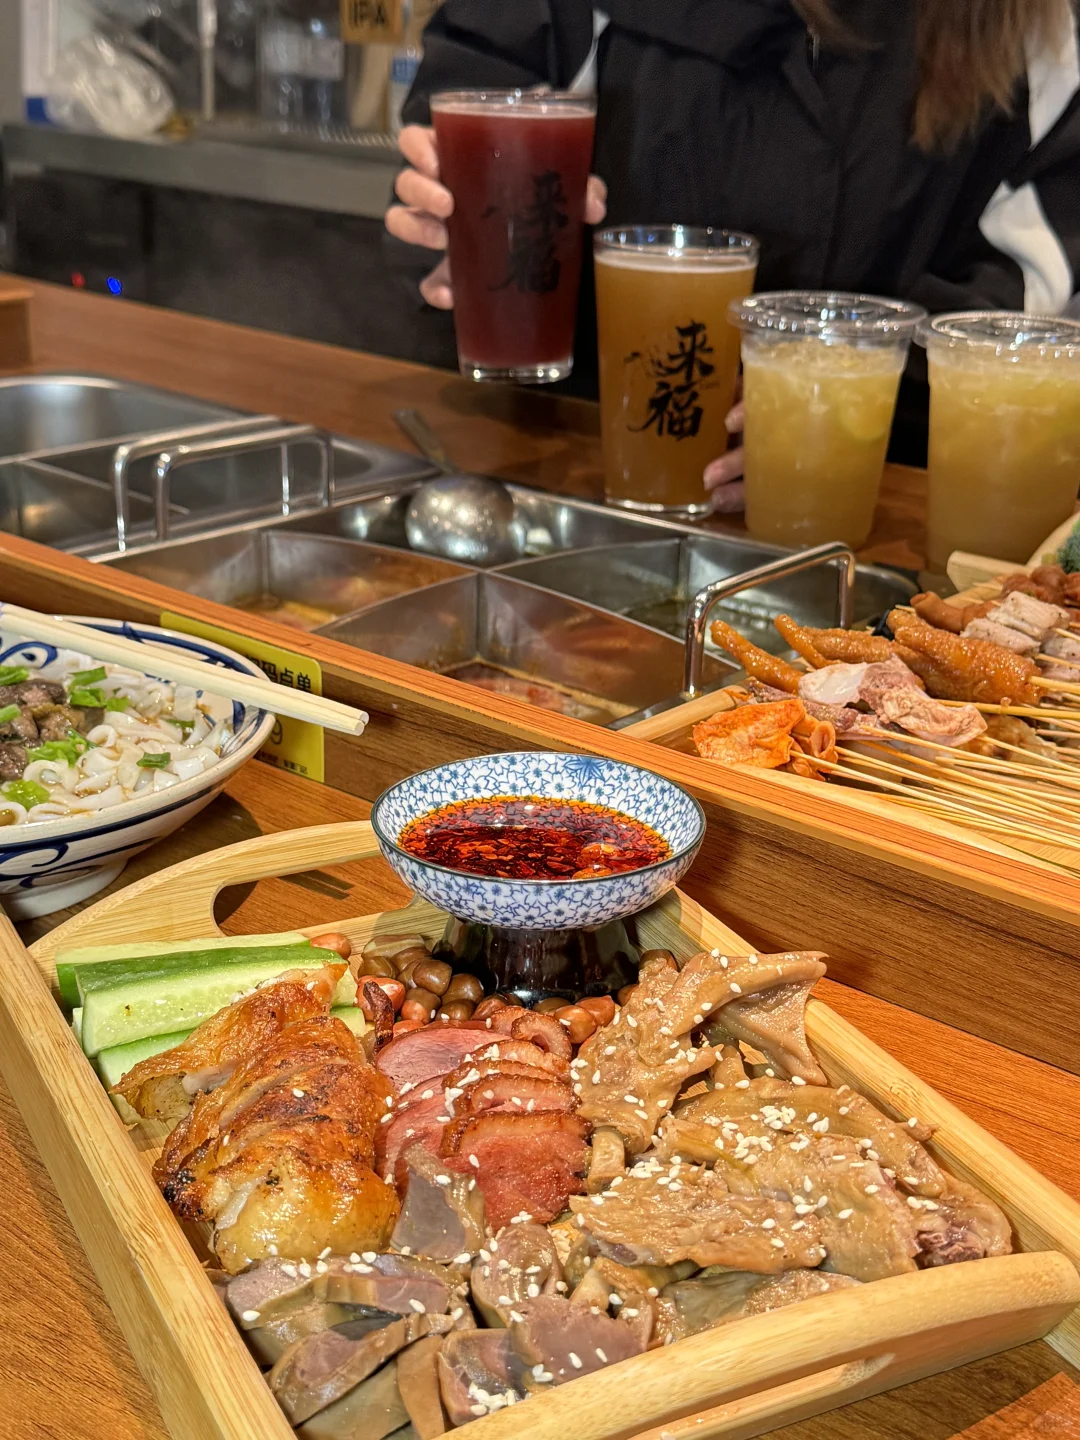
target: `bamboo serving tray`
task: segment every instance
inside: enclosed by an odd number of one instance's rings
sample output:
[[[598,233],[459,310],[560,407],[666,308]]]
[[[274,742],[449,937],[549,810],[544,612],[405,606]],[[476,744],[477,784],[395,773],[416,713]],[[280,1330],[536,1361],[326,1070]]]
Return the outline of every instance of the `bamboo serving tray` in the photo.
[[[1004,1208],[1014,1227],[1022,1253],[897,1277],[734,1323],[623,1363],[462,1427],[467,1440],[560,1440],[571,1431],[577,1440],[748,1437],[1043,1336],[1072,1364],[1080,1361],[1080,1207],[821,1002],[810,1001],[806,1027],[818,1059],[834,1084],[847,1083],[898,1117],[916,1116],[936,1129],[930,1148],[947,1170],[976,1184]],[[106,898],[26,950],[5,918],[0,923],[0,1066],[172,1435],[182,1440],[288,1440],[293,1433],[148,1172],[138,1130],[128,1133],[53,998],[56,951],[73,943],[194,940],[218,934],[213,903],[222,888],[378,855],[372,827],[364,821],[269,835],[193,858]],[[636,920],[642,944],[669,948],[681,958],[714,946],[745,952],[752,947],[677,890]],[[442,933],[444,914],[416,900],[408,908],[335,923],[355,944],[403,926],[433,939]]]

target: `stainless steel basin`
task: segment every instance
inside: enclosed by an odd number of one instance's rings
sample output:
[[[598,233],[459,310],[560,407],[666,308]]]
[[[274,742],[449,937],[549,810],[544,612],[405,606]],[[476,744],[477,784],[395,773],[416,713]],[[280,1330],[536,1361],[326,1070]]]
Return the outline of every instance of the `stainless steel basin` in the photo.
[[[20,457],[149,432],[229,418],[238,412],[138,385],[93,376],[41,375],[0,379],[0,458]]]
[[[682,639],[685,635],[688,605],[696,593],[717,580],[746,572],[784,553],[774,547],[717,535],[693,534],[678,538],[609,546],[525,561],[507,567],[501,572],[605,608]],[[772,626],[773,617],[786,611],[808,626],[838,625],[836,576],[832,566],[808,572],[744,592],[713,611],[713,618],[725,618],[764,648],[780,653],[788,647]],[[865,565],[858,568],[854,620],[859,625],[875,619],[897,604],[907,604],[916,587],[897,573]]]
[[[302,630],[314,630],[334,619],[397,595],[468,573],[463,567],[431,557],[408,555],[393,549],[332,537],[256,529],[177,543],[127,554],[109,564],[192,594],[263,616]]]
[[[516,506],[511,537],[518,555],[523,558],[644,539],[656,533],[657,526],[584,501],[574,501],[515,485],[507,485]],[[362,539],[405,549],[410,548],[403,522],[416,485],[410,484],[384,494],[369,497],[326,514],[303,517],[293,522],[295,528]],[[660,525],[661,533],[667,533],[671,527]]]
[[[489,690],[516,695],[538,706],[610,726],[677,694],[682,682],[684,646],[670,636],[594,606],[493,573],[476,573],[388,601],[320,629],[321,634],[394,659],[468,681]],[[706,683],[715,683],[734,670],[707,656]]]
[[[109,543],[115,534],[115,514],[111,490],[86,480],[64,474],[43,463],[14,461],[0,464],[0,531],[62,549],[70,549],[80,543]],[[151,519],[153,507],[144,499],[135,497],[132,505],[133,521],[145,527]]]

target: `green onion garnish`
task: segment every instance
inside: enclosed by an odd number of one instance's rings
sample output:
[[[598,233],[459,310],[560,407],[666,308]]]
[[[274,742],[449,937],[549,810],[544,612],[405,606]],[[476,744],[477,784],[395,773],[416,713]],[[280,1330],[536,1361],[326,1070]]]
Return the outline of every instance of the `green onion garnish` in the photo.
[[[171,752],[144,754],[139,759],[137,763],[139,768],[154,769],[163,769],[171,763]]]
[[[82,708],[102,708],[105,704],[105,694],[100,688],[72,687],[68,697],[68,703],[72,706]]]
[[[36,805],[49,801],[49,792],[37,782],[20,780],[7,782],[0,788],[4,797],[29,809]]]
[[[21,683],[29,678],[29,670],[23,666],[0,666],[0,685],[15,684]]]
[[[0,724],[6,724],[11,721],[17,719],[21,713],[20,707],[16,704],[11,704],[0,708]]]
[[[106,678],[106,668],[103,666],[92,669],[74,673],[71,677],[71,683],[73,687],[94,685]]]
[[[80,756],[90,748],[89,743],[85,738],[73,730],[64,741],[46,741],[28,752],[28,757],[31,762],[44,760],[49,761],[63,760],[70,764],[74,765]]]
[[[163,717],[168,719],[168,723],[172,724],[186,734],[194,728],[195,720],[183,720],[172,717]]]
[[[106,699],[104,708],[108,712],[124,712],[128,707],[129,702],[127,697],[120,695],[114,695]]]

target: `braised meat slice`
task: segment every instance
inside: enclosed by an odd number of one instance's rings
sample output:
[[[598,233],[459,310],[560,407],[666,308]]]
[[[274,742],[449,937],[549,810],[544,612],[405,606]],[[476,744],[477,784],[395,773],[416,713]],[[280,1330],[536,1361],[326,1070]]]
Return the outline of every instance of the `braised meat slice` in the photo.
[[[999,1207],[974,1187],[950,1175],[947,1182],[947,1190],[933,1207],[924,1205],[917,1213],[918,1242],[921,1250],[916,1262],[922,1269],[991,1256],[1010,1254],[1013,1248],[1011,1224]]]
[[[811,1135],[775,1142],[768,1136],[748,1137],[729,1155],[725,1150],[716,1165],[733,1192],[757,1194],[788,1202],[800,1219],[812,1220],[824,1251],[823,1268],[864,1282],[913,1271],[918,1251],[916,1209],[936,1202],[900,1195],[876,1161],[866,1158],[866,1151],[854,1141],[840,1136]],[[749,1154],[756,1156],[752,1164],[746,1164]],[[753,1149],[751,1139],[760,1141]]]
[[[554,1113],[515,1114],[491,1111],[455,1120],[443,1132],[442,1157],[448,1169],[474,1178],[484,1197],[487,1225],[496,1233],[520,1216],[545,1224],[565,1210],[569,1196],[581,1193],[588,1164],[588,1123],[578,1115]]]
[[[790,1200],[730,1193],[721,1176],[709,1170],[672,1163],[668,1170],[653,1160],[640,1162],[621,1184],[600,1195],[570,1201],[581,1227],[603,1253],[627,1265],[655,1264],[663,1266],[690,1259],[700,1266],[716,1265],[768,1274],[798,1267],[816,1267],[825,1257],[816,1214],[799,1215]]]
[[[731,1001],[721,1010],[719,1023],[729,1038],[751,1047],[765,1056],[771,1068],[784,1076],[797,1076],[807,1084],[821,1085],[828,1079],[821,1070],[807,1041],[805,1030],[805,1011],[808,998],[818,977],[815,976]],[[706,1037],[713,1039],[707,1028]]]
[[[765,1277],[750,1272],[705,1270],[693,1278],[672,1283],[661,1291],[661,1312],[665,1317],[664,1338],[681,1339],[731,1321],[785,1307],[833,1291],[857,1287],[860,1282],[848,1276],[824,1272],[820,1269],[799,1269]]]
[[[930,1129],[920,1124],[902,1124],[883,1115],[865,1097],[844,1085],[837,1090],[820,1086],[796,1085],[762,1076],[747,1082],[723,1085],[708,1093],[680,1103],[661,1129],[657,1149],[662,1158],[677,1154],[710,1164],[720,1151],[731,1155],[744,1142],[743,1133],[764,1137],[822,1134],[845,1136],[859,1142],[869,1157],[894,1172],[897,1183],[911,1193],[932,1197],[941,1195],[948,1180],[920,1142],[930,1138]]]
[[[398,1387],[418,1440],[433,1440],[447,1432],[449,1426],[441,1400],[437,1359],[443,1344],[443,1337],[432,1335],[418,1341],[400,1352],[397,1358],[397,1375]]]
[[[180,1045],[147,1059],[125,1074],[115,1089],[140,1116],[174,1124],[187,1115],[193,1096],[200,1091],[212,1089],[230,1077],[244,1059],[260,1050],[285,1027],[306,1019],[328,1016],[336,983],[343,973],[343,967],[329,966],[318,972],[290,972],[214,1014]]]
[[[404,1347],[431,1333],[446,1333],[452,1324],[448,1317],[413,1314],[389,1325],[354,1338],[347,1335],[348,1325],[310,1336],[299,1341],[286,1352],[269,1373],[269,1383],[279,1404],[292,1424],[298,1425],[343,1396],[371,1375]]]
[[[397,1359],[392,1359],[373,1375],[350,1390],[340,1399],[318,1412],[298,1427],[296,1433],[300,1440],[354,1440],[361,1435],[364,1440],[381,1440],[400,1431],[409,1422],[409,1413],[401,1395],[397,1377]]]
[[[415,1145],[423,1145],[434,1154],[438,1153],[444,1126],[451,1119],[450,1109],[439,1079],[434,1079],[430,1087],[410,1093],[406,1102],[401,1102],[381,1118],[376,1135],[376,1160],[378,1172],[384,1177],[392,1176],[400,1193],[404,1194],[408,1176],[403,1156]]]
[[[556,1286],[563,1281],[563,1271],[551,1236],[543,1225],[525,1223],[507,1227],[497,1239],[492,1240],[473,1265],[470,1280],[473,1301],[486,1324],[493,1328],[507,1326],[526,1300],[556,1293]]]
[[[708,1070],[714,1059],[710,1046],[695,1047],[687,1033],[665,1026],[665,1000],[674,990],[680,978],[674,961],[660,959],[642,965],[638,985],[613,1022],[599,1029],[582,1047],[572,1066],[580,1092],[580,1113],[595,1124],[617,1132],[630,1156],[641,1154],[651,1146],[658,1121],[668,1112],[686,1078]],[[654,1042],[658,1026],[664,1031],[658,1048]]]
[[[638,1331],[600,1311],[577,1305],[557,1295],[547,1295],[525,1300],[515,1310],[509,1326],[511,1345],[531,1371],[535,1383],[559,1385],[644,1352],[645,1342]]]
[[[12,685],[0,686],[0,707],[14,703],[26,708],[36,717],[39,711],[44,711],[65,701],[66,695],[64,685],[58,682],[39,679],[28,679]]]
[[[485,1220],[483,1193],[473,1176],[449,1171],[439,1157],[419,1143],[405,1151],[402,1160],[406,1174],[404,1199],[391,1242],[399,1251],[441,1262],[461,1261],[481,1250],[484,1242]]]
[[[527,1372],[524,1363],[512,1348],[509,1333],[505,1330],[476,1330],[453,1333],[446,1338],[438,1356],[439,1379],[442,1402],[452,1424],[458,1426],[525,1399]]]
[[[494,1073],[472,1082],[459,1090],[450,1089],[446,1092],[451,1113],[457,1117],[493,1110],[515,1113],[531,1113],[549,1111],[568,1113],[576,1108],[576,1100],[568,1084],[549,1076],[539,1080],[523,1076]]]
[[[24,708],[10,719],[0,723],[0,742],[9,742],[14,741],[26,745],[34,744],[39,738],[38,727],[29,709]]]

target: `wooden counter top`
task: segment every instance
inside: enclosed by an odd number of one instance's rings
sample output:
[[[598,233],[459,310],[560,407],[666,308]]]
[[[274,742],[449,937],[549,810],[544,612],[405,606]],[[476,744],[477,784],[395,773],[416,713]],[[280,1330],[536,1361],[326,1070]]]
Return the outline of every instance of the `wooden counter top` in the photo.
[[[268,412],[402,450],[410,447],[391,417],[398,408],[419,408],[460,467],[598,501],[603,495],[598,410],[594,404],[536,390],[474,384],[448,372],[41,283],[0,279],[0,287],[17,284],[31,290],[31,338],[34,368],[46,370],[84,370],[158,386],[258,413]],[[924,562],[926,483],[924,472],[889,465],[873,532],[860,553],[865,561],[918,570]],[[717,519],[707,522],[707,529],[744,535],[741,520]]]
[[[165,1440],[161,1420],[10,1097],[0,1084],[0,1272],[4,1284],[0,1316],[0,1438],[14,1440]],[[1072,1195],[1080,1198],[1080,1079],[881,1001],[825,981],[820,990],[831,1005]],[[774,1433],[781,1440],[945,1440],[1068,1368],[1045,1343],[1039,1342]],[[369,806],[352,797],[252,763],[236,776],[220,799],[173,837],[133,861],[118,884],[128,883],[191,854],[286,827],[366,817]],[[382,908],[387,896],[387,870],[379,860],[266,882],[221,896],[218,920],[232,933],[322,923]],[[62,914],[21,927],[27,943],[67,916]],[[403,903],[408,892],[391,880]]]

